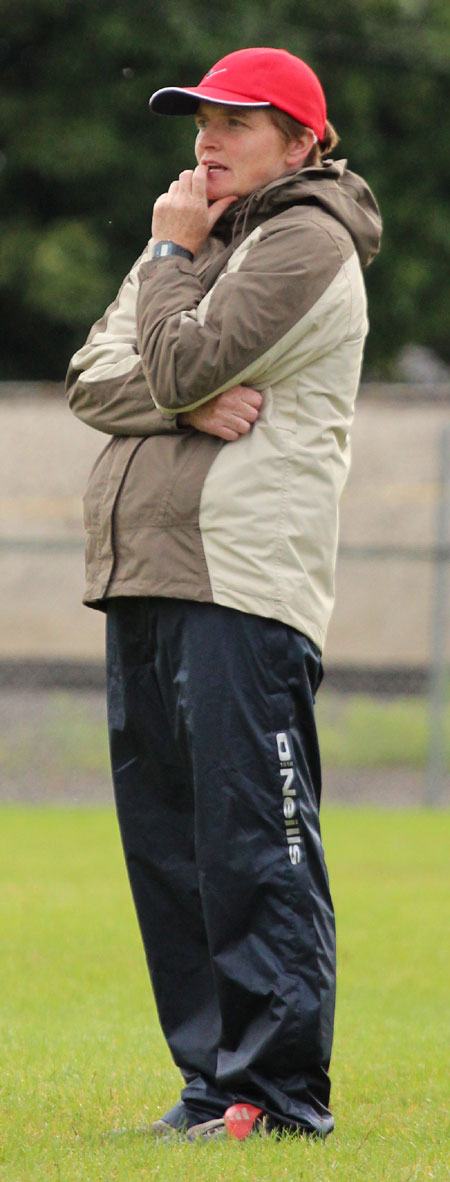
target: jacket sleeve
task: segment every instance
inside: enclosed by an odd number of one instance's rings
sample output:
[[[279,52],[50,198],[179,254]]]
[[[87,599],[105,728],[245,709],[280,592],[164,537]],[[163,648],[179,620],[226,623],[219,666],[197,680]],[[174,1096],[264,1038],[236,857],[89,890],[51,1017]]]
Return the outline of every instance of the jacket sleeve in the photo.
[[[142,436],[178,432],[177,418],[162,414],[152,397],[138,351],[136,337],[136,304],[139,268],[148,251],[148,246],[124,281],[116,299],[108,308],[103,316],[92,328],[85,344],[71,360],[66,379],[66,387],[69,405],[76,416],[93,428],[111,435]]]
[[[263,389],[273,381],[274,364],[283,356],[297,368],[334,347],[344,337],[349,325],[351,295],[345,273],[346,257],[355,252],[347,231],[337,234],[316,217],[314,208],[302,211],[300,219],[295,207],[272,219],[252,233],[232,256],[227,272],[222,273],[210,291],[205,292],[192,263],[178,256],[157,260],[145,259],[140,267],[137,306],[137,343],[154,401],[162,411],[175,413],[181,409],[192,409],[235,384],[248,384]],[[321,300],[338,278],[336,298]]]

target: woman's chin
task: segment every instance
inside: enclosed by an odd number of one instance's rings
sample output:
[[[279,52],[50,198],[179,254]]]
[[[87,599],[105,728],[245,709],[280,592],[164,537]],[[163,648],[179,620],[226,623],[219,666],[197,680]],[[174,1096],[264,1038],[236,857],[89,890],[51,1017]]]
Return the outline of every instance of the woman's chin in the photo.
[[[229,196],[233,195],[235,191],[232,186],[231,179],[221,175],[218,176],[207,177],[206,194],[208,201],[214,201]]]

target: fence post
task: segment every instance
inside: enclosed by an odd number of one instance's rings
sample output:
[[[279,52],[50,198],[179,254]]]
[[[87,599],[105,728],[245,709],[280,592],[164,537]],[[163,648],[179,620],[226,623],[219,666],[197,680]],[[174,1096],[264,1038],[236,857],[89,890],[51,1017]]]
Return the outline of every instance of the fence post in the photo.
[[[437,805],[443,796],[446,777],[444,742],[445,734],[445,722],[444,713],[446,698],[447,660],[447,588],[450,530],[450,427],[447,423],[441,432],[439,442],[438,497],[436,515],[436,549],[433,573],[430,659],[429,682],[429,756],[426,801],[427,806]]]

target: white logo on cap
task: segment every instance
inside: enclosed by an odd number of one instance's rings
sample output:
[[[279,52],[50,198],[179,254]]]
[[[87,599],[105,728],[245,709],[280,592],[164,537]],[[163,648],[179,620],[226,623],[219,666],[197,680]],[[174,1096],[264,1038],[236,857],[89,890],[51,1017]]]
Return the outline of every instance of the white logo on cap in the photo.
[[[209,78],[210,77],[227,71],[226,67],[222,69],[217,71],[211,71],[207,73],[205,77]]]

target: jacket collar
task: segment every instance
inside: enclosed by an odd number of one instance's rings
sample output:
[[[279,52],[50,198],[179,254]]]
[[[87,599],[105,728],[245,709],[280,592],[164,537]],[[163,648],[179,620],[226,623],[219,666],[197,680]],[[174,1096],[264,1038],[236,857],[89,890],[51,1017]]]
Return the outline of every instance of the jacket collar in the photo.
[[[328,160],[317,166],[302,169],[295,173],[282,176],[229,206],[214,228],[214,236],[219,237],[226,248],[231,244],[235,247],[255,226],[285,209],[300,204],[318,205],[344,225],[352,237],[363,267],[368,265],[379,250],[382,226],[381,217],[375,198],[365,180],[348,169],[346,160]]]

